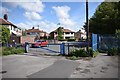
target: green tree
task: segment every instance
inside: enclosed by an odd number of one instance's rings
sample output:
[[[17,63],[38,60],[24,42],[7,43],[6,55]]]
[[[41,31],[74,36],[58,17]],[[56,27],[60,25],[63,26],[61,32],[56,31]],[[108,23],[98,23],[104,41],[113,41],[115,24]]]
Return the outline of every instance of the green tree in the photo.
[[[57,34],[58,34],[57,38],[58,40],[62,40],[63,38],[63,27],[59,27],[57,30]]]
[[[92,17],[93,18],[90,18],[89,22],[89,26],[90,32],[94,33],[103,34],[115,34],[116,29],[120,29],[120,16],[119,9],[120,3],[116,2],[104,2],[100,4],[96,10],[96,11]],[[88,29],[86,27],[86,23],[83,27],[86,29]]]
[[[10,32],[9,28],[8,28],[4,26],[0,26],[0,30],[2,30],[1,37],[2,38],[0,42],[2,42],[2,44],[4,44],[9,41],[10,36]]]
[[[26,29],[24,32],[22,29],[22,36],[26,36]]]

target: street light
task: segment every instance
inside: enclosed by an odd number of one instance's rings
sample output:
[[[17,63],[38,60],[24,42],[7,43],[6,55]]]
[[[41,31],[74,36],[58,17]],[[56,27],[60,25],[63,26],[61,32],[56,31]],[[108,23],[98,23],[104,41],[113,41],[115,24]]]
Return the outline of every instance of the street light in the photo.
[[[87,34],[87,43],[89,43],[89,27],[88,14],[88,0],[86,0],[86,22],[87,32],[86,36]],[[86,51],[87,49],[87,53],[89,49],[89,44],[87,44]]]

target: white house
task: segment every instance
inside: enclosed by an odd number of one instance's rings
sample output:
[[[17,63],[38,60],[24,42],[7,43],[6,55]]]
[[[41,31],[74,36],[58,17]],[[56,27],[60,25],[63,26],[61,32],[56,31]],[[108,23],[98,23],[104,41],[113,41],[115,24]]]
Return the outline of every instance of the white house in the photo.
[[[75,37],[74,36],[75,32],[68,29],[63,29],[63,39],[74,39]],[[56,39],[57,39],[58,34],[57,33],[57,28],[56,30],[51,32],[50,34],[51,38]]]
[[[76,33],[68,29],[63,29],[63,38],[66,39],[74,39],[74,33]]]
[[[9,28],[10,32],[10,34],[13,34],[17,36],[21,36],[22,34],[22,29],[21,29],[9,21],[8,22],[8,17],[6,13],[4,16],[4,19],[0,18],[0,25],[4,25],[5,27]]]

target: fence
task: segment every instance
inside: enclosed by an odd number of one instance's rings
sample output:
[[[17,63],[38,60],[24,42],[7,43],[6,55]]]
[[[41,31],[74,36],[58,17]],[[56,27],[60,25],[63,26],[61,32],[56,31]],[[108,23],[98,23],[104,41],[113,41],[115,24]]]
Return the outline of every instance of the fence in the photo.
[[[86,42],[67,42],[69,43],[65,43],[65,54],[68,55],[69,55],[71,51],[78,49],[84,48],[85,50],[86,46],[88,46],[88,43],[90,47],[91,43],[89,42],[90,43]]]
[[[119,47],[119,41],[115,34],[105,34],[103,35],[99,34],[92,34],[92,46],[93,50],[98,50],[104,52],[108,51],[109,49],[114,48],[118,49]]]
[[[103,35],[99,35],[99,44],[98,42],[99,46],[98,44],[98,50],[101,50],[106,51],[112,48],[118,48],[118,38],[117,40],[116,35],[111,34],[107,35],[109,34],[105,34]]]

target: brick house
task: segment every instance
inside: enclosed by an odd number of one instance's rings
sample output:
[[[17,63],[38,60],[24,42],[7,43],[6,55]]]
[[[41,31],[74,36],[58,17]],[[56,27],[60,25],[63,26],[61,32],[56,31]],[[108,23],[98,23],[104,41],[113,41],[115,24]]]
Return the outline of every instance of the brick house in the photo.
[[[75,32],[68,29],[63,29],[63,39],[74,39],[74,34]],[[57,39],[58,34],[57,33],[57,29],[55,30],[50,33],[50,37],[53,39]]]
[[[81,40],[86,39],[86,32],[84,30],[80,30],[76,32],[75,33],[75,37],[76,41],[80,41]]]
[[[33,26],[32,29],[29,29],[25,31],[27,36],[34,36],[38,35],[39,38],[37,39],[42,39],[46,37],[47,39],[49,35],[47,32],[46,32],[42,30],[37,29],[36,30]]]

